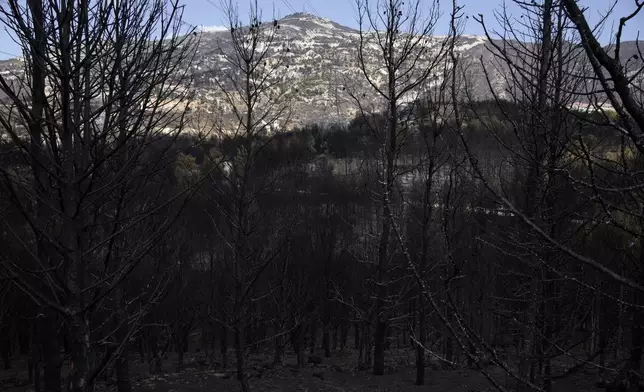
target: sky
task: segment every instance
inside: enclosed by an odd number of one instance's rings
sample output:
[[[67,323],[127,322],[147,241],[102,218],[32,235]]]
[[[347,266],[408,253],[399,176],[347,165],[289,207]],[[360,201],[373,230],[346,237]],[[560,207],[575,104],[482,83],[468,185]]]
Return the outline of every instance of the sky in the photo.
[[[279,18],[295,12],[305,12],[330,19],[337,23],[352,27],[357,27],[357,18],[355,0],[257,0],[259,7],[263,12],[263,20],[271,20],[274,13]],[[226,24],[221,5],[222,0],[179,0],[184,6],[184,22],[194,26],[213,28]],[[464,6],[463,12],[470,16],[465,27],[465,34],[482,35],[483,31],[481,27],[472,17],[482,13],[490,28],[498,28],[494,15],[494,10],[499,10],[504,0],[458,0],[459,4]],[[607,10],[614,0],[581,0],[581,5],[589,7],[590,22],[595,23]],[[0,33],[0,60],[21,55],[18,47],[11,39],[10,35],[3,29]],[[638,31],[644,32],[644,10],[627,25],[623,36],[625,40],[632,40],[636,39]],[[614,13],[615,16],[623,16],[631,13],[635,8],[635,0],[618,0]],[[436,34],[445,34],[448,27],[447,18],[452,1],[442,0],[444,15],[437,28]],[[603,43],[608,43],[612,25],[617,22],[617,17],[613,17],[609,22],[600,38]],[[518,8],[511,6],[512,0],[505,0],[509,7],[510,12],[518,16]],[[249,0],[239,0],[240,13],[245,11]],[[431,0],[420,0],[427,3]]]

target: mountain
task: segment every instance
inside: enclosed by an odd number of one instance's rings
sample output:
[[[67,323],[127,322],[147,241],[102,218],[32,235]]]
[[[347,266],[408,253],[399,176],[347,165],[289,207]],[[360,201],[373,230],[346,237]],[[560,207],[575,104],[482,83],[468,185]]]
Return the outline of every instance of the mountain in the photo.
[[[273,58],[279,53],[286,57],[286,67],[281,75],[289,82],[279,88],[289,90],[293,97],[290,107],[292,115],[288,124],[271,124],[280,127],[290,127],[312,123],[337,122],[343,123],[353,119],[358,112],[358,107],[351,95],[358,97],[362,105],[378,110],[384,107],[367,83],[359,68],[357,55],[360,42],[359,31],[316,16],[304,13],[295,13],[279,20],[280,27],[271,54]],[[215,82],[225,80],[225,74],[231,69],[222,53],[231,50],[231,39],[229,31],[203,31],[199,36],[199,44],[195,61],[191,66],[195,81],[195,101],[192,108],[195,113],[208,114],[209,122],[218,122],[229,128],[233,117],[225,102],[225,98]],[[507,90],[511,74],[507,65],[497,60],[488,48],[490,44],[485,37],[464,35],[460,37],[456,50],[462,64],[466,64],[468,91],[474,99],[491,98],[489,84],[500,97],[511,97]],[[375,35],[371,32],[370,41],[366,45],[366,61],[370,76],[377,85],[385,82],[379,59],[382,55],[373,41]],[[0,74],[10,78],[24,64],[19,58],[0,62]],[[439,49],[445,37],[425,37],[421,43],[430,53]],[[623,58],[634,58],[641,66],[641,59],[636,58],[637,48],[634,42],[625,42],[621,51]],[[580,61],[570,66],[579,72],[589,74],[590,69]],[[429,77],[429,89],[442,81],[441,72]],[[419,72],[426,68],[426,63],[420,62],[417,68]],[[569,50],[581,52],[581,47],[571,45]],[[520,62],[529,60],[514,57]],[[198,123],[194,128],[202,127]]]
[[[357,51],[360,41],[360,36],[357,30],[336,23],[313,15],[302,13],[295,13],[279,20],[280,27],[275,45],[276,50],[286,50],[287,63],[286,78],[297,91],[291,105],[293,115],[289,125],[302,125],[313,122],[345,122],[353,118],[358,112],[358,107],[351,97],[351,93],[375,108],[380,108],[372,90],[368,88],[358,65]],[[231,42],[230,33],[226,31],[202,33],[197,56],[194,64],[197,98],[200,102],[217,106],[223,104],[223,96],[218,93],[214,78],[223,78],[223,74],[228,68],[220,53],[230,48]],[[466,58],[476,58],[490,55],[485,48],[485,37],[463,36],[457,49]],[[384,82],[384,74],[378,61],[380,54],[372,43],[366,46],[368,67],[373,69],[372,76],[379,83]],[[431,50],[438,50],[445,37],[427,37],[422,44]],[[483,89],[478,88],[476,94],[481,95]],[[439,75],[432,75],[435,81],[439,79]]]
[[[296,91],[291,106],[293,115],[288,123],[290,127],[312,123],[344,123],[354,118],[359,111],[358,106],[352,96],[358,97],[362,106],[378,111],[384,109],[384,104],[366,81],[358,65],[359,31],[311,14],[295,13],[280,19],[273,55],[279,52],[288,58],[284,76],[288,82],[286,87]],[[455,49],[467,73],[467,90],[470,98],[479,100],[492,98],[491,88],[500,98],[511,98],[521,93],[516,91],[507,91],[513,76],[507,64],[490,51],[492,45],[504,46],[502,41],[489,42],[486,37],[463,35],[459,39]],[[214,82],[215,78],[224,79],[223,75],[230,68],[220,52],[230,50],[231,38],[228,31],[202,32],[197,56],[193,65],[198,106],[210,112],[217,110],[218,115],[224,122],[231,121],[232,114],[226,110],[225,100]],[[366,34],[365,59],[373,81],[382,86],[385,82],[381,61],[382,54],[375,43],[375,33]],[[569,72],[579,75],[591,75],[592,71],[585,61],[583,50],[579,45],[570,44],[563,50],[569,52],[571,60],[565,62]],[[642,59],[638,57],[637,45],[634,40],[622,43],[621,57],[629,60],[627,69],[631,73],[643,65]],[[430,53],[438,51],[446,37],[426,37],[421,43]],[[523,67],[532,61],[509,51],[512,61]],[[587,97],[581,94],[569,105],[584,108],[587,103]],[[429,89],[442,81],[442,71],[428,78]],[[531,45],[511,40],[510,45],[519,48]],[[576,80],[568,82],[571,90],[581,88]],[[420,73],[425,69],[426,63],[420,62],[417,68]],[[644,75],[640,72],[638,76],[641,80]]]

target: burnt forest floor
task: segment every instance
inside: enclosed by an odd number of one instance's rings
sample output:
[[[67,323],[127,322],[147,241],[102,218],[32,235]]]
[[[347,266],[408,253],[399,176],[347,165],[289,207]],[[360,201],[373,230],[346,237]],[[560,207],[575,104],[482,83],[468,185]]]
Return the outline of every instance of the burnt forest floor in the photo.
[[[357,369],[357,355],[355,350],[335,350],[330,358],[322,357],[323,363],[318,365],[308,364],[298,370],[293,353],[287,351],[282,366],[272,366],[272,356],[259,354],[251,355],[248,361],[247,373],[252,391],[350,392],[375,391],[428,391],[479,392],[496,390],[488,380],[478,371],[465,368],[445,370],[428,367],[425,374],[426,384],[422,386],[415,386],[415,358],[412,349],[392,349],[387,352],[386,363],[386,375],[373,377],[370,370]],[[210,366],[203,353],[186,353],[183,365],[177,365],[176,358],[171,356],[164,361],[161,373],[154,375],[149,374],[148,365],[133,355],[130,368],[133,391],[186,392],[235,391],[239,390],[239,385],[235,378],[234,363],[226,368],[217,363]],[[12,360],[13,370],[0,370],[0,391],[25,392],[34,390],[27,380],[26,359],[19,358]],[[579,373],[553,383],[553,392],[576,391],[603,391],[595,386],[596,374]],[[487,369],[501,385],[511,386],[511,380],[499,369],[489,366]],[[101,380],[97,385],[97,392],[116,392],[115,379]],[[235,354],[231,349],[229,356],[232,360]]]

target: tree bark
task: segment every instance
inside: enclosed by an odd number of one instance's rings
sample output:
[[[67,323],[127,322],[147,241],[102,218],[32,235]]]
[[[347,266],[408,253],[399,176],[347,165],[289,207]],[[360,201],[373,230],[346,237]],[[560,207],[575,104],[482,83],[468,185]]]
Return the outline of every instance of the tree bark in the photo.
[[[273,332],[275,336],[275,348],[274,357],[273,361],[275,365],[281,365],[282,363],[284,352],[284,338],[282,334],[282,320],[275,320],[273,327],[274,331]]]
[[[444,362],[443,364],[443,368],[447,368],[451,365],[448,363],[453,361],[454,356],[453,347],[453,342],[451,336],[450,337],[449,335],[445,337],[445,342],[444,346],[445,348],[444,355],[445,359],[449,362]]]
[[[222,326],[221,328],[220,345],[220,350],[222,357],[222,366],[225,368],[229,367],[228,366],[228,354],[227,356],[228,348],[228,329],[226,326]]]
[[[360,347],[360,324],[359,322],[355,322],[354,325],[354,349],[358,350]]]
[[[250,389],[244,368],[245,368],[245,335],[244,331],[240,328],[236,326],[234,329],[236,358],[237,380],[239,381],[242,392],[249,392]]]
[[[38,322],[33,322],[29,329],[30,348],[28,364],[28,374],[29,382],[34,384],[34,387],[36,387],[36,382],[39,386],[39,380],[37,381],[35,380],[40,376],[39,372],[40,354],[40,347],[39,343],[36,338],[37,334]]]
[[[325,355],[327,358],[331,356],[331,350],[330,329],[330,325],[329,321],[325,319],[323,326],[323,343],[322,343]]]
[[[305,366],[304,353],[305,348],[303,340],[304,332],[304,328],[302,324],[299,324],[294,330],[291,337],[293,348],[296,354],[297,362],[297,367],[300,368]]]
[[[115,326],[115,334],[117,342],[124,342],[124,345],[121,351],[116,358],[114,364],[117,381],[117,388],[118,392],[132,392],[129,369],[129,346],[126,342],[128,338],[128,329],[129,325],[127,321],[126,303],[124,297],[124,290],[121,288],[115,291],[115,294],[118,298],[119,307],[116,311],[116,316],[114,320]]]
[[[364,322],[360,322],[360,323],[356,325],[356,343],[358,351],[358,363],[359,367],[366,363],[365,356],[365,344],[364,333],[365,331]],[[362,335],[362,340],[361,338]]]
[[[84,315],[82,315],[74,318],[73,322],[72,337],[72,345],[71,349],[73,373],[70,374],[73,392],[83,392],[87,390],[92,390],[92,385],[93,380],[90,380],[90,335],[90,331],[89,322]]]
[[[339,341],[339,335],[338,337],[339,331],[339,327],[337,324],[333,326],[333,340],[332,338],[333,344],[333,350],[337,350]],[[328,356],[327,354],[327,357],[330,357],[330,351]]]
[[[627,365],[628,371],[628,392],[638,392],[641,379],[640,374],[642,359],[644,340],[644,313],[641,308],[633,307],[633,323],[631,331],[631,346],[629,352],[629,357]],[[640,306],[644,305],[644,293],[635,290],[635,303]],[[644,282],[644,272],[640,272],[640,276],[638,282]],[[644,260],[644,250],[641,254]],[[644,269],[644,263],[639,267]]]
[[[343,322],[341,326],[340,337],[341,341],[340,345],[341,349],[345,349],[347,346],[347,341],[348,335],[349,325],[347,322]]]
[[[183,331],[181,331],[181,327],[179,326],[177,327],[176,338],[176,348],[178,359],[178,364],[181,365],[184,363],[184,355],[186,350],[187,336],[183,336]]]
[[[11,345],[11,339],[8,335],[8,337],[4,338],[2,344],[2,356],[4,368],[5,370],[9,370],[12,368],[11,365],[10,355]]]
[[[371,367],[372,363],[373,353],[373,344],[371,331],[371,327],[370,323],[364,322],[364,331],[363,335],[364,337],[363,342],[364,350],[365,354],[364,359],[366,367]]]
[[[426,341],[425,324],[425,309],[422,289],[419,288],[418,299],[417,298],[418,306],[418,340],[420,344],[416,344],[416,385],[425,385],[425,345]]]
[[[617,329],[615,338],[613,355],[613,359],[617,359],[621,350],[622,346],[624,330],[623,322],[623,318],[625,307],[623,306],[626,289],[625,285],[620,285],[619,302],[618,306],[618,310]]]
[[[33,369],[34,375],[33,383],[34,385],[34,391],[37,392],[41,392],[42,383],[41,382],[41,365],[40,361],[39,361],[34,364],[34,371]]]
[[[313,320],[311,321],[310,326],[310,354],[314,354],[315,350],[315,346],[317,341],[317,324],[318,320]]]
[[[126,351],[124,350],[115,361],[115,367],[117,379],[117,392],[131,392],[131,385],[129,367],[129,359]]]
[[[57,329],[57,318],[53,310],[46,309],[41,317],[39,329],[41,351],[43,360],[43,385],[46,392],[61,392],[61,379],[60,356],[55,333]],[[35,378],[39,378],[37,374]]]
[[[145,347],[143,335],[142,333],[139,333],[137,339],[137,345],[139,356],[139,362],[144,364],[145,360],[145,356],[146,352],[145,351]]]
[[[17,331],[17,335],[20,355],[24,356],[29,355],[31,347],[30,342],[30,329],[29,325],[25,323],[21,323],[22,327]]]

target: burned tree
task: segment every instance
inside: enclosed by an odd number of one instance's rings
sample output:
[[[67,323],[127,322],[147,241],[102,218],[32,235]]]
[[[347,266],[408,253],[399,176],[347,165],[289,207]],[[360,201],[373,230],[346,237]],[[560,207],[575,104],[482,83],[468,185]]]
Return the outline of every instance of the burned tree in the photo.
[[[380,186],[376,191],[381,205],[375,282],[376,302],[373,312],[375,317],[374,356],[373,374],[384,375],[384,360],[385,342],[389,316],[388,303],[389,263],[393,253],[390,216],[394,210],[396,199],[394,190],[400,174],[398,167],[401,150],[409,133],[409,117],[402,114],[404,105],[419,95],[418,89],[437,69],[446,56],[445,46],[448,40],[438,43],[437,48],[430,49],[429,41],[437,22],[439,14],[438,3],[433,1],[428,5],[418,1],[405,2],[401,0],[357,0],[360,30],[360,44],[358,50],[358,66],[377,102],[382,103],[385,119],[384,126],[367,121],[379,148],[377,175]],[[367,114],[366,92],[362,96],[352,95],[364,117]],[[376,45],[377,61],[373,63],[369,48]],[[384,80],[379,80],[380,71],[384,71]]]
[[[235,341],[237,376],[243,391],[250,390],[244,368],[249,334],[259,314],[253,298],[263,296],[264,288],[257,283],[283,249],[281,214],[262,207],[264,197],[275,190],[277,180],[282,174],[261,161],[262,154],[271,143],[275,135],[289,120],[289,101],[296,88],[285,84],[285,66],[288,58],[286,48],[278,46],[280,24],[276,21],[263,23],[257,1],[251,4],[247,26],[240,18],[236,6],[230,1],[226,8],[230,39],[221,42],[218,52],[226,59],[227,69],[215,76],[215,82],[224,96],[225,112],[229,115],[222,122],[216,136],[226,147],[217,153],[225,163],[212,177],[206,193],[216,207],[212,221],[216,231],[225,241],[217,265],[224,271],[218,284],[230,284],[230,293],[222,299],[222,305],[210,312],[232,331]]]
[[[476,351],[467,355],[485,353],[511,377],[518,390],[551,390],[553,380],[564,378],[598,360],[601,371],[612,370],[606,359],[611,314],[617,314],[617,306],[610,306],[625,286],[634,291],[636,299],[642,288],[641,282],[626,276],[637,276],[638,267],[631,271],[623,261],[599,257],[608,255],[587,240],[588,236],[622,248],[626,257],[637,259],[638,250],[632,247],[639,239],[637,220],[641,210],[638,206],[638,118],[637,96],[629,90],[638,91],[638,72],[620,62],[620,44],[616,45],[612,59],[590,34],[590,30],[575,2],[545,0],[533,3],[515,2],[522,11],[521,22],[504,12],[497,14],[504,34],[496,39],[486,30],[489,46],[502,68],[506,86],[502,94],[491,83],[490,70],[481,65],[492,95],[494,111],[502,116],[507,127],[494,124],[482,114],[482,105],[464,105],[455,98],[455,129],[461,140],[475,177],[494,205],[483,210],[487,222],[501,222],[500,231],[483,238],[503,259],[512,260],[516,275],[499,289],[497,304],[508,301],[502,314],[515,325],[518,368],[500,358],[497,351],[465,321],[468,317],[452,302],[452,307],[459,318],[458,330],[464,342],[471,342]],[[484,170],[481,153],[470,139],[472,132],[464,132],[464,121],[478,120],[502,153],[503,169],[497,174]],[[634,347],[623,373],[629,389],[637,390],[638,350]],[[581,356],[572,352],[579,343],[577,330],[590,323],[588,351]],[[576,364],[570,369],[555,369],[553,358],[568,357]],[[635,326],[640,305],[619,300],[619,306],[632,307]],[[617,231],[624,241],[602,237],[608,231],[612,237]],[[627,198],[616,197],[617,188],[627,191]],[[616,116],[607,112],[606,101],[615,108]],[[506,317],[520,309],[521,317]],[[603,70],[598,58],[602,58],[607,68]],[[588,69],[594,70],[593,76],[585,77]],[[629,20],[630,16],[619,21],[621,26]],[[633,326],[635,343],[638,327]],[[618,43],[622,31],[620,26],[617,35]],[[611,75],[609,82],[604,71]],[[571,27],[578,31],[571,35]]]
[[[0,76],[0,89],[4,95],[0,123],[16,153],[16,160],[0,168],[4,194],[14,210],[19,212],[21,221],[18,226],[3,224],[10,242],[23,249],[21,253],[0,253],[2,273],[32,298],[36,305],[45,371],[44,388],[49,391],[61,390],[57,329],[63,330],[69,338],[72,371],[69,382],[73,391],[91,390],[98,375],[126,350],[129,339],[142,317],[154,303],[164,283],[164,274],[169,264],[162,265],[149,257],[149,252],[159,246],[178,212],[186,193],[177,193],[167,182],[164,171],[173,159],[172,142],[181,131],[183,115],[187,106],[190,82],[188,72],[193,50],[193,35],[186,32],[181,22],[181,9],[176,2],[161,0],[141,0],[116,2],[32,0],[26,2],[9,0],[0,7],[2,22],[17,39],[24,55],[24,70],[13,80]],[[142,287],[128,290],[126,284],[133,273],[144,267],[160,273],[149,274]]]

